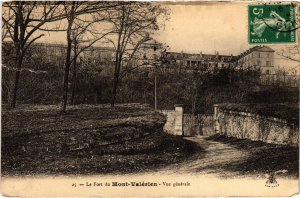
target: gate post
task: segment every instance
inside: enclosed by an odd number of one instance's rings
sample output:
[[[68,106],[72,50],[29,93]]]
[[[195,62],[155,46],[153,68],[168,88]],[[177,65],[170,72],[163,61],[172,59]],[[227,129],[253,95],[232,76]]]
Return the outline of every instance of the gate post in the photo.
[[[215,104],[213,105],[214,109],[214,114],[213,118],[214,122],[214,130],[215,134],[219,133],[219,108],[218,110],[219,105],[217,104]]]
[[[183,135],[183,105],[181,104],[177,104],[173,106],[175,106],[175,123],[174,125],[175,135]]]

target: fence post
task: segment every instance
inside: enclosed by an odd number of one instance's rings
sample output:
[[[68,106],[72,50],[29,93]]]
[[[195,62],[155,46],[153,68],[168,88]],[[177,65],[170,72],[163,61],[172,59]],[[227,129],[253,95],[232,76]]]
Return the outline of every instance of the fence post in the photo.
[[[175,122],[174,127],[176,136],[177,135],[184,135],[183,132],[183,105],[179,104],[174,105],[175,107]]]
[[[214,118],[213,116],[214,124],[214,128],[215,134],[219,133],[219,105],[217,104],[215,104],[213,105],[214,109]]]

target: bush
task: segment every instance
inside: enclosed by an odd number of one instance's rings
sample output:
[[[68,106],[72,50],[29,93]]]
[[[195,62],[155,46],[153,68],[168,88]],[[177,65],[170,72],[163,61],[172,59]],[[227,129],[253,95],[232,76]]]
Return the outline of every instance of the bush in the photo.
[[[226,110],[239,111],[251,113],[278,118],[283,119],[292,124],[294,124],[299,127],[299,105],[296,103],[272,103],[274,104],[259,103],[237,104],[228,103],[226,104],[222,104],[221,103],[220,108]]]

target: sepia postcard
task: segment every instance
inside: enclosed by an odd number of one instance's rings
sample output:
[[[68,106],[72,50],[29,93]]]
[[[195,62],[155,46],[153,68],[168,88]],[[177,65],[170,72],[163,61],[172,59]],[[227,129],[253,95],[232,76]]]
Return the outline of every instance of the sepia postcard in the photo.
[[[2,6],[1,76],[1,194],[5,197],[204,197],[246,196],[265,197],[296,196],[299,192],[299,97],[300,51],[299,45],[300,29],[300,6],[299,2],[259,1],[91,1],[3,1]]]

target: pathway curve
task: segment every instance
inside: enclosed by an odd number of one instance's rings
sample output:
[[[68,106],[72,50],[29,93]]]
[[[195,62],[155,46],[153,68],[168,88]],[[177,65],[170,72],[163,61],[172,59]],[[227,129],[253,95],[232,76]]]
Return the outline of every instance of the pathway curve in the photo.
[[[223,176],[228,176],[234,174],[225,168],[239,161],[244,160],[249,156],[249,152],[244,150],[240,150],[230,145],[219,142],[204,139],[206,138],[202,136],[200,137],[190,137],[185,139],[195,142],[204,149],[203,150],[195,154],[192,158],[187,161],[169,166],[162,170],[166,173],[174,173],[174,169],[176,169],[176,173],[192,173],[211,174]]]

